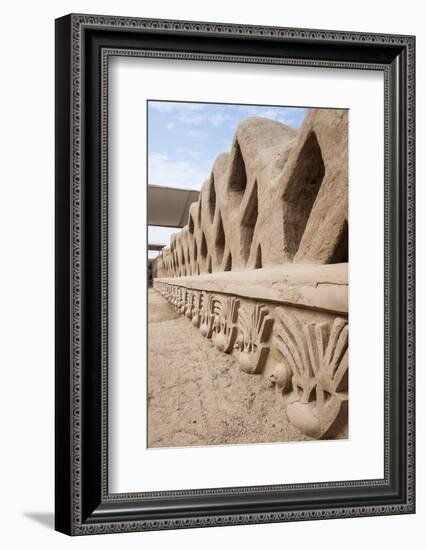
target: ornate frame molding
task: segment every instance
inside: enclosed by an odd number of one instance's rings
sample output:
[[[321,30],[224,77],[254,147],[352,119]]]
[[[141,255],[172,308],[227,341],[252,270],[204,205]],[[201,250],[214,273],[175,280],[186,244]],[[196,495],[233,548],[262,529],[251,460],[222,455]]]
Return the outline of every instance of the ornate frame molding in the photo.
[[[315,30],[85,15],[70,15],[56,21],[57,151],[56,185],[57,201],[57,247],[56,464],[56,529],[73,535],[254,523],[409,513],[414,512],[414,190],[415,77],[415,37]],[[385,81],[385,476],[383,480],[365,480],[358,482],[323,483],[149,493],[109,494],[107,474],[107,414],[108,392],[107,365],[108,276],[107,207],[108,193],[107,150],[108,94],[108,58],[116,55],[181,59],[279,64],[384,71]],[[203,513],[203,507],[213,495],[223,497],[232,496],[242,509],[249,495],[256,495],[257,502],[243,513],[222,512],[220,503],[215,513]],[[161,497],[172,512],[175,497],[188,498],[188,511],[180,514],[153,513],[149,506]],[[239,52],[196,52],[201,37],[215,38],[215,48],[227,49],[223,37],[231,38]],[[319,491],[332,496],[331,505],[315,505],[311,497]],[[101,395],[95,402],[96,419],[89,422],[87,402],[94,392]],[[89,192],[100,207],[93,212],[87,210]],[[169,47],[155,48],[158,36],[168,40]],[[281,55],[289,45],[300,49],[295,55]],[[398,407],[406,411],[400,425],[394,415]],[[305,510],[297,510],[287,499],[304,502]],[[89,383],[85,374],[90,367],[97,381]],[[254,54],[254,38],[266,54]],[[98,151],[95,161],[89,162],[88,149]],[[373,503],[364,492],[370,493],[381,490]],[[401,455],[397,455],[395,439],[402,441]],[[94,307],[96,313],[88,319],[88,307]],[[93,113],[95,104],[99,106],[99,120]],[[100,98],[96,98],[95,83],[99,86]],[[100,137],[98,150],[93,132]],[[107,38],[100,39],[101,31],[106,31]],[[187,48],[189,43],[196,45],[190,52]],[[95,242],[99,236],[99,250]]]

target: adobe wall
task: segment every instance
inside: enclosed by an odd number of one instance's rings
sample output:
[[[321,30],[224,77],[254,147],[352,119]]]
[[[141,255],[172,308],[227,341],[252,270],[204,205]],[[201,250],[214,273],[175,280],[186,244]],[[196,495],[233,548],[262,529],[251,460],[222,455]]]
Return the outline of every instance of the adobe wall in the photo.
[[[155,261],[155,276],[179,276],[271,266],[294,262],[327,264],[347,261],[347,222],[348,200],[347,167],[348,161],[347,110],[311,109],[307,115],[301,129],[297,131],[278,122],[255,117],[247,119],[240,124],[235,136],[230,154],[224,153],[217,157],[209,179],[202,186],[199,202],[191,205],[188,223],[180,232],[172,236],[170,247],[164,249]]]

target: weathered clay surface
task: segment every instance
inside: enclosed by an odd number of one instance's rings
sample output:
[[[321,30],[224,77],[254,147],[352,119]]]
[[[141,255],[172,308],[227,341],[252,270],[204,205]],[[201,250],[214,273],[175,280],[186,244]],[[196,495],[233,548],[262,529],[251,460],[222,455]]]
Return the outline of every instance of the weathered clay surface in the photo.
[[[298,131],[277,122],[260,118],[249,118],[241,123],[236,133],[230,154],[221,154],[216,160],[209,179],[203,184],[199,201],[190,206],[188,223],[180,232],[172,236],[171,243],[153,263],[154,288],[166,298],[177,314],[186,317],[192,330],[198,329],[207,346],[213,345],[223,356],[234,357],[243,373],[262,375],[262,379],[274,385],[276,398],[294,427],[310,438],[334,437],[347,422],[348,384],[348,225],[347,110],[311,109]]]
[[[347,315],[348,307],[348,275],[347,264],[319,265],[288,264],[257,270],[249,270],[226,273],[217,273],[175,278],[162,278],[157,280],[182,287],[183,289],[202,290],[211,292],[282,303],[286,303],[314,309],[327,310]]]
[[[274,385],[262,376],[250,375],[241,370],[236,356],[219,352],[211,339],[205,339],[184,316],[177,315],[163,297],[153,290],[149,290],[149,368],[148,447],[172,447],[210,445],[219,445],[312,440],[289,422],[281,401],[276,398]],[[346,438],[346,431],[344,427],[338,434],[338,438]],[[170,310],[168,314],[159,306],[164,306]],[[164,312],[161,316],[156,313],[159,308]]]
[[[193,319],[201,319],[200,333],[206,340],[210,340],[219,351],[234,356],[243,372],[249,374],[260,374],[276,387],[276,399],[287,412],[290,422],[303,433],[313,438],[330,437],[340,430],[347,420],[348,380],[348,330],[347,317],[326,311],[302,308],[297,304],[275,304],[218,293],[195,290],[174,284],[174,279],[156,281],[155,288],[188,322],[193,327]]]

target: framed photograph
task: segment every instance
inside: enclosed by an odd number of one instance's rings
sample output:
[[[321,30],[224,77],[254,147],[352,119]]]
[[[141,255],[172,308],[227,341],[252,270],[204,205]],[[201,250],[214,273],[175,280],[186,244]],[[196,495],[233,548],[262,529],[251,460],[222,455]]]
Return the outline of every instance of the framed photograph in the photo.
[[[56,21],[56,530],[74,535],[415,513],[414,391],[414,241],[415,37],[390,35],[72,14]]]

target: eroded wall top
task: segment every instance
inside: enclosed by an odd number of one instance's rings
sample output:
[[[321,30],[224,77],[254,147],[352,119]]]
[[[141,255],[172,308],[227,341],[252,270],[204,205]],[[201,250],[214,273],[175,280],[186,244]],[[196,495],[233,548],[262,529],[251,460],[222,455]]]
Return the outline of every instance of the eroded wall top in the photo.
[[[207,273],[265,267],[293,262],[324,264],[347,262],[348,249],[348,115],[346,110],[310,109],[300,129],[296,130],[276,121],[257,117],[247,118],[239,126],[235,135],[230,153],[223,153],[217,157],[208,180],[202,184],[199,202],[191,204],[187,226],[171,237],[170,247],[164,248],[153,264],[154,277],[176,277]]]

